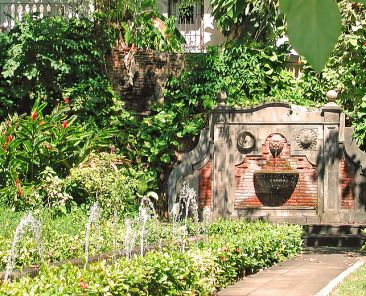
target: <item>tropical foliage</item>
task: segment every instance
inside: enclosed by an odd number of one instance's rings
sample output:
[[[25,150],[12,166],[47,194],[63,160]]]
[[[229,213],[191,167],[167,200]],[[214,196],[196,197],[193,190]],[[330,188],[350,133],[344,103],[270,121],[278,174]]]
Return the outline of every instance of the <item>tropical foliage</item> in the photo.
[[[342,6],[346,3],[358,8],[366,3],[364,0],[350,0],[344,1],[326,0],[322,1],[312,0],[295,0],[263,1],[254,0],[236,1],[227,0],[221,1],[215,0],[211,0],[211,4],[213,8],[213,14],[221,29],[225,35],[230,35],[235,38],[241,38],[246,35],[248,35],[256,40],[261,36],[263,41],[282,35],[285,26],[291,43],[296,50],[307,59],[314,69],[320,72],[324,67],[334,48],[341,33],[341,22]],[[286,17],[286,24],[284,17],[284,13]]]
[[[156,174],[147,172],[142,161],[134,161],[137,170],[111,171],[108,178],[102,179],[106,184],[102,186],[96,185],[94,189],[88,188],[81,176],[86,177],[86,171],[76,167],[93,151],[105,151],[111,149],[118,154],[121,148],[129,152],[129,141],[123,142],[124,147],[119,147],[126,138],[118,133],[116,127],[124,129],[129,121],[138,122],[138,118],[124,110],[122,101],[113,90],[107,76],[105,57],[118,42],[126,46],[174,51],[181,48],[181,36],[174,30],[174,19],[168,19],[160,23],[163,27],[156,28],[154,21],[158,15],[155,1],[146,1],[138,4],[131,0],[125,7],[125,1],[121,1],[115,4],[125,8],[123,15],[113,16],[113,10],[103,9],[91,19],[67,19],[60,17],[34,18],[28,15],[11,30],[0,34],[0,100],[2,124],[0,141],[1,145],[1,202],[17,210],[31,208],[47,204],[51,206],[61,203],[69,208],[71,201],[90,203],[98,190],[101,199],[113,191],[114,197],[124,193],[117,190],[106,190],[108,181],[114,183],[116,187],[123,183],[134,184],[126,193],[126,200],[130,200],[130,206],[120,206],[130,210],[136,210],[136,206],[131,205],[130,195],[137,190],[136,178],[151,186]],[[47,192],[48,185],[52,187],[59,187],[59,192]],[[62,196],[59,201],[51,201],[56,194]],[[98,174],[89,174],[94,181]],[[136,19],[136,23],[131,24],[131,19]],[[132,129],[126,130],[127,134],[132,133]],[[126,166],[131,167],[130,162],[125,162]],[[63,179],[70,174],[67,182]],[[76,195],[72,200],[70,194]],[[78,184],[79,190],[74,190]]]
[[[240,42],[232,41],[220,47],[209,48],[207,54],[188,58],[186,69],[180,76],[170,78],[163,105],[152,105],[149,115],[140,116],[132,110],[125,110],[123,101],[112,88],[106,74],[105,56],[119,39],[125,45],[174,51],[174,42],[166,39],[169,30],[173,31],[173,19],[166,21],[166,31],[160,32],[150,21],[158,17],[155,1],[143,1],[137,4],[132,1],[121,1],[110,4],[103,2],[98,3],[104,9],[92,19],[65,19],[58,17],[39,19],[27,17],[9,32],[0,33],[0,71],[0,103],[2,107],[1,164],[2,202],[16,209],[34,208],[36,204],[71,204],[72,199],[77,202],[89,202],[95,198],[96,192],[104,188],[100,196],[113,194],[107,183],[131,177],[146,185],[151,189],[164,188],[170,169],[178,159],[180,152],[193,146],[201,128],[207,124],[207,114],[217,103],[215,94],[224,89],[228,95],[227,105],[241,107],[271,101],[285,100],[294,104],[319,106],[324,103],[324,93],[332,87],[340,91],[339,102],[346,109],[348,120],[356,126],[356,137],[361,145],[366,135],[365,120],[365,83],[363,72],[365,60],[365,7],[361,4],[352,4],[347,1],[340,1],[339,6],[342,12],[343,32],[326,68],[320,73],[314,72],[305,59],[299,60],[302,74],[297,80],[286,69],[287,56],[290,49],[289,45],[275,46],[273,41],[284,32],[282,15],[278,12],[278,2],[243,1],[242,6],[229,2],[223,11],[219,9],[221,4],[215,1],[214,13],[223,30],[233,38],[240,36]],[[113,147],[114,152],[130,160],[123,171],[123,178],[115,175],[92,188],[85,180],[96,182],[98,173],[78,167],[92,151],[108,151]],[[46,189],[51,179],[54,188],[60,181],[60,201],[53,201]],[[70,185],[63,179],[71,174],[74,184]],[[123,8],[117,16],[113,5]],[[45,184],[38,186],[46,176],[50,179]],[[133,199],[127,198],[129,210]],[[264,15],[269,19],[262,23]],[[189,0],[184,5],[192,5]],[[115,197],[122,192],[114,192]],[[141,16],[141,23],[137,20]]]
[[[283,32],[285,24],[283,14],[280,13],[279,8],[279,4],[277,0],[262,1],[258,0],[235,1],[227,0],[211,0],[213,15],[224,35],[236,40],[242,40],[263,41],[276,40]]]
[[[353,123],[356,131],[355,136],[361,146],[365,137],[365,86],[364,71],[366,48],[365,37],[365,5],[360,3],[353,3],[346,0],[338,1],[338,6],[341,12],[342,26],[342,32],[334,50],[328,62],[322,72],[315,72],[307,60],[301,57],[298,61],[299,77],[295,79],[286,71],[286,55],[290,52],[291,46],[274,46],[276,39],[287,31],[275,2],[251,1],[213,1],[214,16],[219,23],[227,23],[227,30],[221,25],[223,32],[235,32],[237,27],[243,30],[241,35],[248,38],[240,38],[233,33],[227,33],[238,41],[224,44],[222,48],[210,49],[205,57],[200,57],[178,78],[173,78],[167,94],[169,98],[179,97],[178,103],[190,102],[184,106],[198,118],[195,122],[205,122],[205,110],[210,110],[215,103],[215,94],[222,89],[228,93],[228,104],[232,106],[245,106],[273,100],[289,101],[301,105],[319,105],[324,103],[325,93],[330,89],[336,89],[339,93],[338,103],[343,107],[348,116],[347,123]],[[260,28],[263,16],[249,12],[259,10],[269,16],[273,16],[260,32],[273,32],[261,39],[250,35],[251,29],[241,22],[251,20],[254,28]],[[203,118],[187,106],[197,107],[197,113],[202,111]],[[301,14],[309,11],[308,7],[297,12]],[[182,116],[180,122],[188,116]],[[253,43],[253,38],[260,42]]]

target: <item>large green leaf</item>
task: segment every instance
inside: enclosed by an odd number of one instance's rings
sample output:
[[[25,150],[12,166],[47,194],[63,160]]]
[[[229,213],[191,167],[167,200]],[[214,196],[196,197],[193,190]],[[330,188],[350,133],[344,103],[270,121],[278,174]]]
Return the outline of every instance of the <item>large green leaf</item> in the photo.
[[[321,71],[325,65],[336,43],[341,31],[341,15],[338,6],[334,0],[280,0],[280,8],[286,15],[288,26],[288,33],[289,39],[292,45],[299,53],[305,57],[315,70]]]
[[[289,13],[289,8],[291,0],[279,0],[280,4],[280,8],[281,12],[287,15],[288,11]]]

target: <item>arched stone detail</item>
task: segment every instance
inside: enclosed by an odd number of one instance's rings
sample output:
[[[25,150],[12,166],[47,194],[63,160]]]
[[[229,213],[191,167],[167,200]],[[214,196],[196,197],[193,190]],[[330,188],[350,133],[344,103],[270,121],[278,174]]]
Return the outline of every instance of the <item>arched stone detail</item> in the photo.
[[[187,153],[183,154],[181,163],[176,167],[172,171],[169,176],[168,181],[168,210],[171,211],[174,203],[175,203],[183,180],[196,171],[206,165],[210,158],[211,147],[210,134],[208,129],[203,129],[200,134],[199,141],[196,147],[191,151]],[[198,187],[198,176],[194,176],[196,185],[195,187]]]

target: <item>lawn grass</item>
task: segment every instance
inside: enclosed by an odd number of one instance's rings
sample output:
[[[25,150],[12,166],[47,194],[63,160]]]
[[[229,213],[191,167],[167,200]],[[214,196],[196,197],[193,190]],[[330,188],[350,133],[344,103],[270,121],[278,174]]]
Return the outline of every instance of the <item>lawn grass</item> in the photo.
[[[332,292],[331,296],[362,296],[366,295],[366,264],[363,265],[363,266],[351,274]]]

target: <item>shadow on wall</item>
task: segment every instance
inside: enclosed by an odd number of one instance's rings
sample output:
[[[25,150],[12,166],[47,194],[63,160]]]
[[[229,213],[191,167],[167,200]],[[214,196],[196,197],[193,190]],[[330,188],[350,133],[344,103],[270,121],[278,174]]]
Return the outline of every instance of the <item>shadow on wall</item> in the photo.
[[[322,158],[321,151],[318,152],[317,160],[318,172],[320,178],[324,180],[325,173],[326,169],[335,164],[335,162],[341,162],[339,167],[340,173],[341,198],[345,208],[352,208],[366,211],[366,171],[362,167],[362,160],[366,160],[366,158],[362,157],[363,152],[358,148],[351,138],[347,138],[346,136],[345,145],[339,145],[339,132],[331,132],[328,138],[324,142],[324,155]],[[347,151],[347,147],[350,147],[350,143],[346,143],[348,141],[354,143],[352,149],[348,148],[351,151]],[[359,154],[352,153],[356,149]],[[348,200],[350,204],[346,204]]]
[[[322,150],[318,151],[318,155],[317,157],[316,164],[318,168],[318,174],[322,180],[324,180],[325,172],[327,167],[334,164],[336,161],[340,161],[342,158],[343,152],[339,144],[339,133],[337,132],[331,132],[329,136],[324,142],[324,146],[323,148],[324,152],[324,156],[322,156]]]

